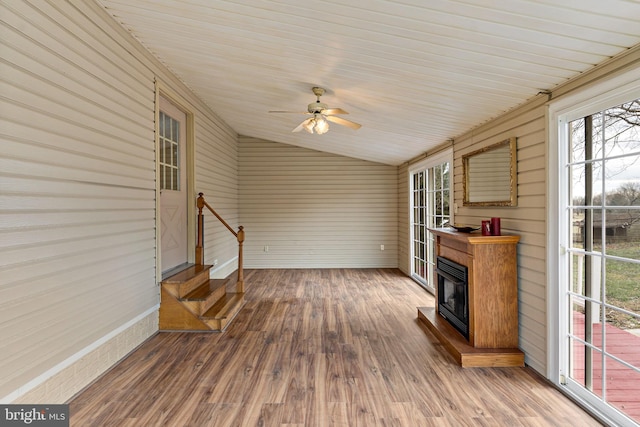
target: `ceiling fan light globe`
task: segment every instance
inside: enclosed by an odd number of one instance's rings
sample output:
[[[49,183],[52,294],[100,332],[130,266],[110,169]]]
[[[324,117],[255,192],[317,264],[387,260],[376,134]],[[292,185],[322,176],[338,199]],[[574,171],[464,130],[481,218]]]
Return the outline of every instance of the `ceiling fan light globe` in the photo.
[[[327,121],[323,118],[321,119],[316,121],[314,128],[317,134],[322,134],[326,133],[329,129],[329,125]]]
[[[323,133],[327,133],[327,132],[329,129],[329,125],[328,123],[323,121],[316,124],[315,128],[316,132],[318,135],[322,135]]]
[[[313,133],[313,129],[315,124],[315,119],[309,119],[303,125],[303,129],[309,133]]]

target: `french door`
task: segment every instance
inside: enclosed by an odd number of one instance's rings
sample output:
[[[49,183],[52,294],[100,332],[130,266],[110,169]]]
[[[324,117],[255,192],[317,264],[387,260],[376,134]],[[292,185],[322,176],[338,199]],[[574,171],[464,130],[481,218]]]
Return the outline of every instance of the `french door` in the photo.
[[[435,248],[434,237],[428,228],[441,227],[451,220],[450,207],[451,203],[450,178],[451,173],[452,155],[451,151],[427,159],[412,167],[410,171],[411,199],[411,276],[422,286],[431,292],[435,293],[434,273],[435,263]]]
[[[640,99],[631,98],[617,105],[598,104],[581,107],[560,116],[558,122],[559,183],[558,266],[558,361],[558,382],[571,394],[598,413],[618,425],[634,425],[640,421]]]

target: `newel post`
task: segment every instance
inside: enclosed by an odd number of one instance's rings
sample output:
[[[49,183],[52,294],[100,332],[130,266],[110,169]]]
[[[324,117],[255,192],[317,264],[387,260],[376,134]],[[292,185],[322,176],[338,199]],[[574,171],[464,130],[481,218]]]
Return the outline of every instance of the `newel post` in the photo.
[[[197,199],[198,216],[197,214],[197,232],[195,254],[195,261],[196,265],[204,265],[204,252],[203,248],[204,234],[204,219],[202,210],[205,205],[204,197],[202,191]]]
[[[239,226],[237,234],[237,239],[239,247],[238,266],[238,279],[236,287],[238,293],[244,293],[244,286],[243,263],[243,243],[245,239],[245,234],[243,226]]]

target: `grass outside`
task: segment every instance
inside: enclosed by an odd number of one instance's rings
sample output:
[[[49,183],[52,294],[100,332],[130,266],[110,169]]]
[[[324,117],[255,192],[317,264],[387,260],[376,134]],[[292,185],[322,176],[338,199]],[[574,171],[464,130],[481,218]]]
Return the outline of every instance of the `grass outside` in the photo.
[[[606,321],[611,324],[621,329],[640,329],[640,264],[629,262],[606,259],[606,303],[624,309],[637,315],[631,316],[618,310],[610,309],[606,310]],[[607,243],[606,248],[607,255],[626,258],[640,261],[640,242],[620,242],[618,243]],[[574,309],[584,312],[583,307],[577,305]],[[577,265],[574,264],[574,277],[577,277]],[[594,251],[601,251],[602,247],[595,247]]]
[[[608,260],[606,264],[606,293],[607,303],[624,309],[640,316],[640,264],[634,263]],[[615,256],[628,258],[636,260],[640,260],[640,242],[607,244],[606,248],[607,254]],[[607,310],[606,318],[608,323],[611,323],[622,329],[627,329],[640,328],[640,318],[630,316],[621,312],[613,310]]]

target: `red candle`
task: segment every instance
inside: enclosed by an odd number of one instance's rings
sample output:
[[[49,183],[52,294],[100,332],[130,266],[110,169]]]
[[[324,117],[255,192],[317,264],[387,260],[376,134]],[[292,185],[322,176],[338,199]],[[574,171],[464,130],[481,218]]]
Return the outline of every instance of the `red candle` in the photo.
[[[491,235],[495,236],[499,236],[501,235],[501,231],[500,218],[498,217],[494,217],[492,218],[491,219]]]

